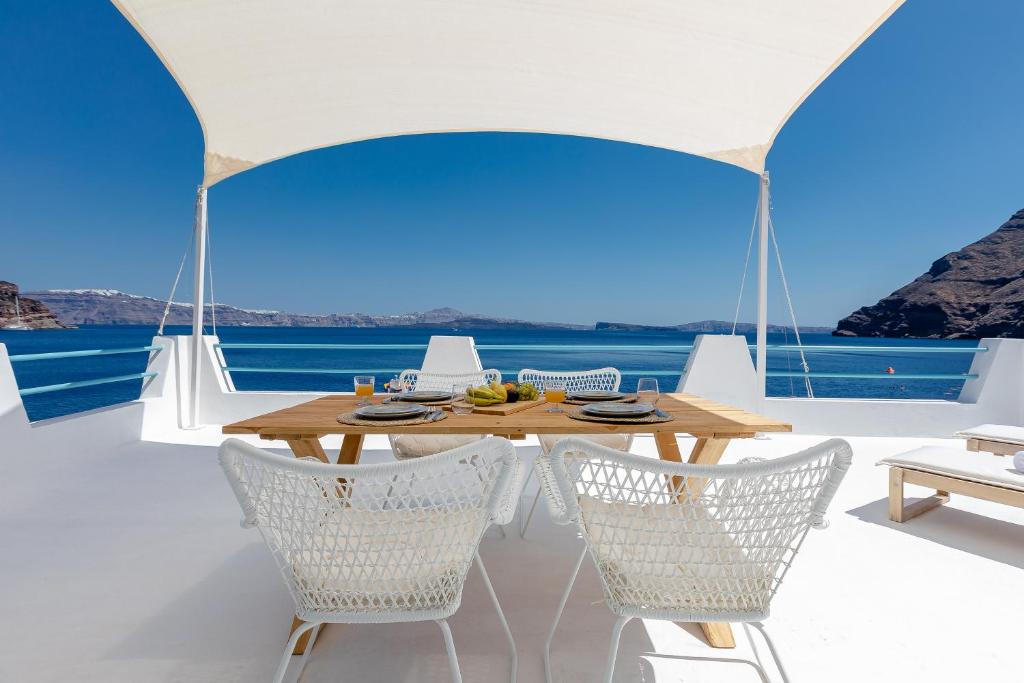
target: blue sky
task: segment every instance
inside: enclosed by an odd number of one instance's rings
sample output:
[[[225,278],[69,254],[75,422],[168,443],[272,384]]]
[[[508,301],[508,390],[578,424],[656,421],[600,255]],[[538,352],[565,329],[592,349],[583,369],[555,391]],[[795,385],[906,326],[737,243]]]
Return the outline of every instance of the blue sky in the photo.
[[[579,322],[605,320],[657,323],[732,317],[757,190],[756,176],[733,167],[673,152],[599,140],[538,135],[484,133],[391,138],[306,153],[253,170],[217,185],[209,194],[217,300],[234,305],[305,312],[356,311],[390,314],[444,305],[501,316]],[[892,291],[927,269],[933,260],[988,233],[1024,204],[1024,50],[1019,49],[1024,6],[1019,0],[910,0],[812,95],[783,129],[767,162],[773,178],[774,218],[800,324],[828,324]],[[0,0],[0,274],[25,289],[103,287],[164,298],[188,237],[195,186],[201,177],[202,141],[198,123],[183,95],[142,40],[108,2]],[[579,297],[574,272],[603,267],[617,284],[596,297]],[[786,319],[777,278],[772,277],[772,321]],[[426,269],[439,273],[435,285],[410,276]],[[753,320],[753,300],[749,293],[741,318]]]

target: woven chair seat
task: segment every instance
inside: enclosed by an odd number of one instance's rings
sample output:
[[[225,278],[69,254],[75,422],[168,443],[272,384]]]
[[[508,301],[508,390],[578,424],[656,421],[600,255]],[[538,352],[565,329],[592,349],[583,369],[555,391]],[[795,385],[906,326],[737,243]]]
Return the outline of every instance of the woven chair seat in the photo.
[[[576,435],[544,434],[538,436],[543,452],[549,452],[559,440],[573,436],[584,439],[593,443],[625,452],[629,450],[632,438],[632,434],[610,434]]]
[[[290,561],[297,590],[322,613],[326,611],[375,613],[395,611],[450,609],[453,613],[458,606],[462,582],[461,574],[467,552],[475,548],[482,515],[481,510],[434,509],[362,510],[342,509],[315,534],[311,544],[316,550],[297,553]],[[351,542],[357,531],[363,535],[357,545]]]
[[[613,612],[639,614],[649,611],[667,611],[690,613],[697,622],[700,615],[743,612],[749,620],[767,618],[774,574],[762,565],[750,560],[724,525],[712,518],[706,509],[698,506],[638,505],[584,497],[579,500],[581,518],[591,531],[591,550],[599,569],[606,578],[608,603]],[[666,543],[664,538],[683,538],[696,535],[702,537],[702,543],[688,546]]]

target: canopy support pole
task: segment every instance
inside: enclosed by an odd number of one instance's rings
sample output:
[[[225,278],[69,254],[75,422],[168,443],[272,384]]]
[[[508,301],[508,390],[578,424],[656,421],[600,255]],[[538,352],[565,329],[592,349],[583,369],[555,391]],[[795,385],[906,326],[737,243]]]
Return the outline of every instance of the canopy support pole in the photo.
[[[769,223],[770,217],[769,208],[770,200],[768,171],[764,171],[760,177],[759,206],[759,247],[758,270],[758,294],[756,340],[756,374],[758,390],[762,398],[766,396],[767,345],[768,271],[768,257]]]
[[[187,423],[187,428],[196,430],[199,426],[200,379],[205,285],[207,230],[207,188],[201,185],[197,191],[195,210],[194,237],[194,274],[193,297],[191,363],[189,413]]]

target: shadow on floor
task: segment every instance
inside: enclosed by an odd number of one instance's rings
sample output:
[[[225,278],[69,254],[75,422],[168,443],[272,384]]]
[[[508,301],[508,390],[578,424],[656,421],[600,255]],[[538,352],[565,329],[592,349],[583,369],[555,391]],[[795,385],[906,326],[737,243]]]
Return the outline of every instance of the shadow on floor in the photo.
[[[1019,568],[1024,569],[1024,544],[1020,543],[1024,535],[1024,526],[945,505],[903,523],[892,522],[888,517],[888,498],[882,498],[857,508],[847,510],[847,514],[866,522],[882,526],[974,555]],[[906,501],[907,506],[916,500],[908,497]]]

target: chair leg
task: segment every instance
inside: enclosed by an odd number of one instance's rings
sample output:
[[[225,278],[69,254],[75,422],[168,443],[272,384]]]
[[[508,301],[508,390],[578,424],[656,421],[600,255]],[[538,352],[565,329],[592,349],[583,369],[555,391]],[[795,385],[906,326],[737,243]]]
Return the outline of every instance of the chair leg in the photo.
[[[318,622],[305,622],[294,631],[290,637],[278,668],[273,679],[274,683],[282,683],[286,673],[298,640],[309,630],[320,625]],[[312,649],[312,644],[308,644],[303,657],[303,665]]]
[[[521,539],[525,534],[525,529],[527,524],[524,520],[524,507],[522,503],[521,497],[518,506],[520,520],[519,525]],[[519,490],[524,491],[531,481],[534,474],[535,464],[533,464],[530,469],[521,489]]]
[[[764,626],[762,622],[750,622],[750,625],[757,629],[762,635],[774,660],[782,679],[783,683],[789,683],[789,678],[773,642]]]
[[[521,538],[525,538],[525,531],[529,524],[542,493],[543,492],[539,490],[535,495],[527,515],[524,521],[521,521],[520,528],[520,532]]]
[[[299,670],[296,679],[296,683],[301,680],[306,664],[309,659],[317,638],[323,628],[323,624],[318,624],[312,632],[308,641],[305,649],[299,663]]]
[[[622,630],[633,617],[619,617],[613,628],[607,661],[605,675],[604,679],[605,683],[612,683],[618,648]]]
[[[511,683],[515,683],[517,679],[518,667],[518,659],[517,648],[511,631],[483,563],[478,552],[475,557],[476,562],[491,600],[497,612],[511,650],[511,674],[510,679]]]
[[[448,657],[453,683],[462,683],[462,679],[451,631],[446,619],[435,620],[442,630]]]
[[[545,644],[545,648],[543,656],[546,683],[552,683],[551,667],[550,662],[550,649],[554,634],[570,594],[572,588],[587,552],[585,545],[576,563],[561,599],[553,622],[548,634]]]

